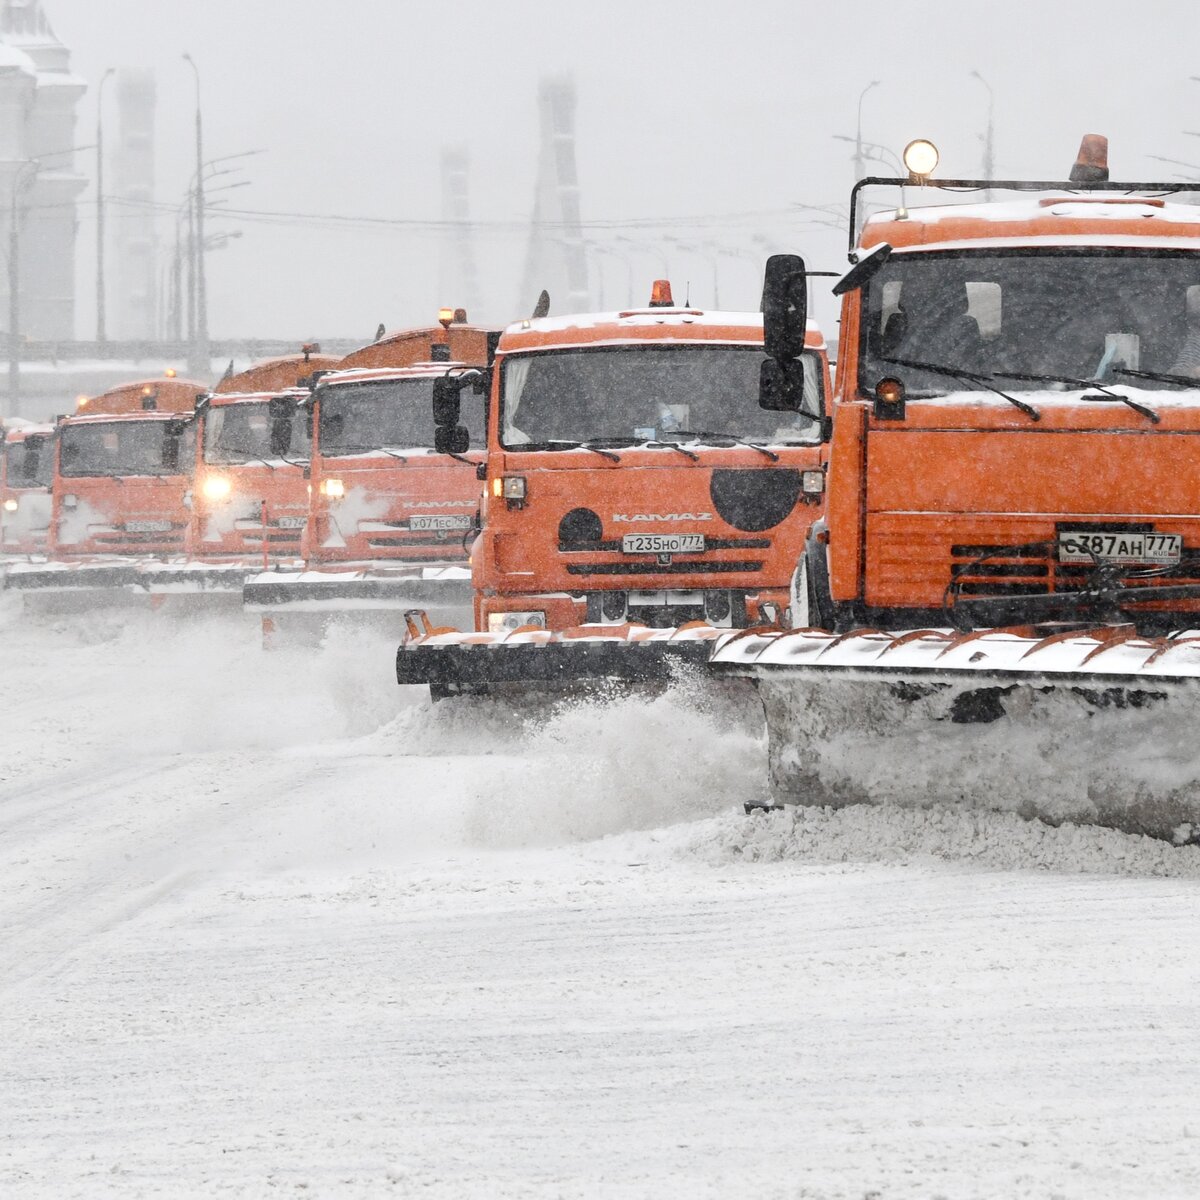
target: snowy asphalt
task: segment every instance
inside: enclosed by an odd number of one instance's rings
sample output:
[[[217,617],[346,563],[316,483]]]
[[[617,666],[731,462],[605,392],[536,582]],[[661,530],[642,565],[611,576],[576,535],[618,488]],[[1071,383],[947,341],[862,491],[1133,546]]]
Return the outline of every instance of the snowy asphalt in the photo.
[[[392,645],[369,634],[335,634],[319,652],[290,647],[264,655],[250,624],[92,615],[87,622],[35,622],[0,604],[3,754],[0,772],[0,1196],[849,1197],[1183,1197],[1197,1194],[1200,853],[1099,830],[1053,829],[994,814],[866,809],[743,817],[739,801],[761,791],[764,747],[742,710],[681,695],[566,710],[534,722],[465,702],[431,706],[389,682]]]

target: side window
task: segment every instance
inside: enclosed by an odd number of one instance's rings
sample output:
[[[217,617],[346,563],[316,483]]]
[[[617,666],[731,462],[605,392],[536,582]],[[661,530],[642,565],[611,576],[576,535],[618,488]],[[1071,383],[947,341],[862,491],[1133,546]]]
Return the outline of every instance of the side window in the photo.
[[[1000,334],[1002,326],[1002,288],[998,282],[966,282],[968,302],[968,313],[978,325],[981,338],[986,341],[997,338]]]

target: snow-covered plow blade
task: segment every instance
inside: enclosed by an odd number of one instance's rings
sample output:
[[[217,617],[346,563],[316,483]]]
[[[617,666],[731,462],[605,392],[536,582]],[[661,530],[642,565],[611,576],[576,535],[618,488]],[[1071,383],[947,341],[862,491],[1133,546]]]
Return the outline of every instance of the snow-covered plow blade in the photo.
[[[396,677],[400,684],[426,684],[434,697],[502,690],[549,691],[586,689],[590,684],[666,684],[686,665],[702,666],[707,663],[713,641],[727,631],[700,624],[672,629],[653,629],[636,625],[615,626],[585,625],[563,631],[524,628],[502,634],[470,633],[431,626],[423,612],[406,613],[408,632],[397,654]]]
[[[242,586],[250,570],[243,564],[207,564],[184,560],[172,561],[113,558],[71,562],[24,562],[11,564],[4,573],[3,584],[5,590],[21,593],[27,601],[50,608],[91,607],[98,603],[136,603],[146,599],[157,605],[172,597],[196,599],[203,603],[221,602],[240,603]]]
[[[430,612],[436,624],[465,624],[471,621],[473,594],[469,568],[457,566],[406,566],[339,569],[276,570],[257,573],[247,579],[242,593],[246,609],[268,616],[291,614],[364,614],[384,612],[399,615],[418,606]]]
[[[717,674],[753,679],[763,702],[768,730],[770,783],[775,801],[820,806],[887,802],[913,807],[952,804],[1013,811],[1053,823],[1095,824],[1185,843],[1200,835],[1200,631],[1146,639],[1123,625],[1038,637],[1029,630],[996,630],[964,634],[937,629],[896,633],[862,630],[840,635],[811,630],[780,632],[750,631],[727,637],[714,651],[710,668]]]

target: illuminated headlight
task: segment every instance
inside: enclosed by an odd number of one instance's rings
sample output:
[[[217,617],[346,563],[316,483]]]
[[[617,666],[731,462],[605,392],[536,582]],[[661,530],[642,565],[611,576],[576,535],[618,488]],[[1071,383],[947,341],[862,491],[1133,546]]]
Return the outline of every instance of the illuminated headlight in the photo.
[[[78,503],[78,497],[74,494],[64,494],[61,503],[64,508],[75,508]]]
[[[230,480],[226,477],[221,475],[209,475],[205,479],[202,486],[202,493],[207,500],[217,502],[227,499],[232,491]]]
[[[330,499],[340,499],[344,497],[345,493],[345,489],[344,482],[338,478],[326,478],[321,481],[320,486],[320,493]]]
[[[824,491],[825,483],[824,471],[817,469],[812,469],[801,472],[801,486],[803,494],[811,496],[821,495]]]
[[[544,611],[526,611],[522,612],[512,612],[492,613],[488,614],[488,633],[504,633],[511,632],[523,626],[534,626],[540,628],[545,628],[546,620]]]
[[[4,510],[8,512],[16,512],[19,506],[19,502],[17,498],[13,497],[8,497],[3,504]]]
[[[522,476],[504,476],[493,479],[492,486],[493,495],[512,501],[523,501],[526,497],[526,478]]]

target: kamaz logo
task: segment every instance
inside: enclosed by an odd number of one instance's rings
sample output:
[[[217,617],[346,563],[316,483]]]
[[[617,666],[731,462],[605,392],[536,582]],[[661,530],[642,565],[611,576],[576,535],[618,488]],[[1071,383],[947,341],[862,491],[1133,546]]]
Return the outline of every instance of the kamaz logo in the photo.
[[[685,521],[708,521],[713,519],[713,514],[708,512],[661,513],[633,513],[629,514],[619,513],[613,514],[612,522],[619,523],[659,522],[663,523]]]
[[[415,500],[411,502],[410,506],[414,508],[458,508],[469,507],[475,502],[466,500],[456,501],[452,500],[442,501],[438,500],[426,501]]]

